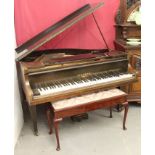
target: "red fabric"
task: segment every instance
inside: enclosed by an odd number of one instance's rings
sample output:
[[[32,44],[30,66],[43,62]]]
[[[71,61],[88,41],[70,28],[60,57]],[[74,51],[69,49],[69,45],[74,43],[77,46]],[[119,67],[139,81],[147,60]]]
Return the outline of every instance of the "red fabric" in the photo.
[[[17,47],[23,43],[45,29],[61,19],[65,16],[82,6],[88,3],[92,4],[93,3],[100,2],[101,0],[15,0],[15,27]],[[50,42],[46,43],[42,49],[59,48],[74,48],[91,49],[95,49],[104,48],[105,46],[100,34],[93,19],[91,15],[90,16],[73,26]],[[94,13],[103,34],[110,48],[113,48],[113,41],[115,36],[114,23],[114,17],[118,8],[119,4],[119,0],[102,0],[104,2],[104,6],[98,10]]]

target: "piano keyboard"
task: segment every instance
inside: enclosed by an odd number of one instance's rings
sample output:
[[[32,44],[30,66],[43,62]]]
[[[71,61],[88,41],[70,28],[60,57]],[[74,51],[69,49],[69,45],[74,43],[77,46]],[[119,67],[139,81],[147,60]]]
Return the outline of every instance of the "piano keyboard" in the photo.
[[[123,73],[115,72],[111,71],[113,72],[100,73],[89,75],[88,76],[84,75],[79,77],[79,76],[72,78],[56,81],[50,81],[46,82],[36,83],[32,86],[34,94],[34,96],[42,95],[46,95],[53,94],[61,92],[61,93],[65,91],[71,91],[80,88],[92,86],[92,85],[103,84],[116,82],[121,80],[125,80],[133,78],[134,75],[130,73]]]

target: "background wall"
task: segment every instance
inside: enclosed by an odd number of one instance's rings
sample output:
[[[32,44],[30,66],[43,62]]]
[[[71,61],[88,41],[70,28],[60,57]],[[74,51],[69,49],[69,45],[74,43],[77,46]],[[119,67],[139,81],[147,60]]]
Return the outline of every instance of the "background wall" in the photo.
[[[14,53],[15,43],[14,22],[14,1],[10,0],[0,0],[0,18],[2,22],[1,21],[0,36],[0,49],[1,53],[0,68],[0,78],[1,82],[0,99],[1,106],[0,109],[0,144],[1,148],[0,151],[0,155],[12,155],[14,151],[14,102],[14,60]]]
[[[17,45],[19,45],[26,41],[38,33],[56,22],[61,19],[65,16],[82,6],[88,3],[92,4],[97,2],[104,1],[104,6],[95,12],[95,16],[98,22],[102,32],[104,35],[109,46],[113,49],[113,41],[115,36],[114,27],[114,17],[116,13],[117,9],[119,5],[119,0],[43,0],[45,1],[39,0],[15,0],[15,25],[16,37]],[[101,37],[93,19],[92,16],[88,17],[69,29],[49,43],[45,44],[43,48],[88,48],[96,48],[96,49],[106,47]]]
[[[16,67],[14,67],[14,147],[17,141],[21,130],[23,126],[24,121],[23,120],[23,113],[20,99],[18,85],[17,76]]]

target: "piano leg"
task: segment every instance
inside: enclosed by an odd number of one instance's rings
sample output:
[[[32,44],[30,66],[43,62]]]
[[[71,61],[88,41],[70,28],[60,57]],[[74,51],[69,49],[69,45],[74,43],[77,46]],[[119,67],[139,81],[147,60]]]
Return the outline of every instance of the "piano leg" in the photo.
[[[124,113],[123,124],[123,130],[126,130],[127,128],[125,126],[127,116],[128,110],[128,102],[125,102],[124,105],[124,109],[125,109]]]
[[[58,123],[63,119],[54,119],[54,125],[56,137],[57,142],[57,146],[56,150],[59,151],[60,149],[59,135],[58,132]]]
[[[33,127],[34,133],[37,137],[38,136],[38,132],[37,121],[37,117],[36,106],[29,106],[30,115],[32,120]]]
[[[52,129],[51,118],[51,109],[48,109],[46,112],[47,118],[49,129],[50,129],[49,134],[52,134],[53,133]]]
[[[110,107],[110,118],[112,118],[112,107]]]
[[[26,101],[26,99],[22,86],[21,82],[22,83],[21,77],[20,76],[17,76],[18,84],[19,93],[22,107],[23,113],[24,123],[26,120],[26,116],[28,108]],[[16,61],[16,65],[17,73],[19,75],[21,75],[19,62]]]

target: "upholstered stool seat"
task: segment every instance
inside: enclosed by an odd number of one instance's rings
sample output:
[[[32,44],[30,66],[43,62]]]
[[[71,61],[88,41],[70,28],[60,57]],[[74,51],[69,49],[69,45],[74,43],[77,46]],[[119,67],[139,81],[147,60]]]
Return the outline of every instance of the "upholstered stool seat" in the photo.
[[[84,95],[71,98],[62,100],[52,103],[50,109],[48,109],[47,113],[48,121],[50,129],[50,133],[52,133],[51,120],[50,114],[52,111],[53,117],[53,122],[56,134],[57,142],[57,150],[60,150],[60,146],[58,132],[58,122],[62,120],[64,117],[68,117],[73,116],[79,114],[86,113],[86,112],[98,109],[105,108],[110,108],[110,117],[112,117],[112,107],[118,104],[121,104],[125,106],[125,111],[123,125],[123,129],[125,129],[125,124],[128,107],[127,96],[127,94],[121,90],[117,89],[109,89],[111,90],[102,91],[94,93]]]
[[[127,94],[122,91],[118,89],[110,89],[112,90],[103,91],[95,93],[83,95],[83,96],[74,97],[72,98],[59,101],[52,103],[51,103],[54,109],[57,110],[65,108],[69,108],[75,106],[83,104],[88,104],[89,102],[93,102],[105,99],[111,98],[116,96],[125,95]]]

